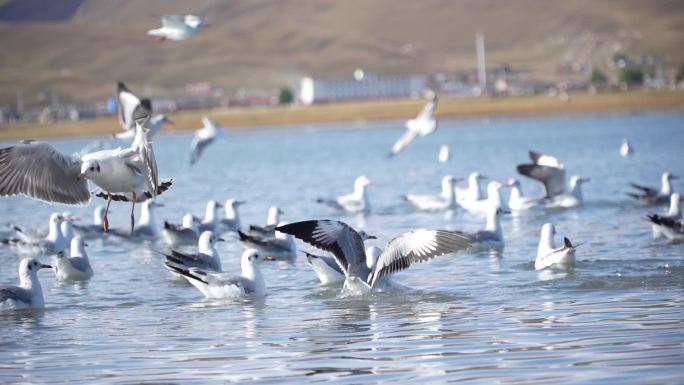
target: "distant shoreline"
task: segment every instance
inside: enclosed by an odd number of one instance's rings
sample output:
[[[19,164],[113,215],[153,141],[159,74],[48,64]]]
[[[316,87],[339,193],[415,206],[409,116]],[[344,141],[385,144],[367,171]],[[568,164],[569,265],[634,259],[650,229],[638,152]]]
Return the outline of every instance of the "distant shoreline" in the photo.
[[[417,115],[425,102],[421,100],[393,100],[354,102],[307,106],[278,106],[267,108],[238,108],[197,111],[185,111],[169,115],[175,124],[164,126],[163,131],[186,131],[201,127],[200,118],[207,114],[220,125],[232,129],[248,129],[253,127],[361,121],[407,119]],[[534,96],[469,98],[441,98],[437,110],[437,115],[442,118],[459,117],[481,117],[507,115],[546,115],[558,113],[574,113],[610,111],[684,108],[684,90],[672,91],[640,91],[591,95],[586,93],[569,94],[569,99],[538,95]],[[0,140],[55,137],[107,135],[121,131],[116,116],[73,122],[61,122],[41,124],[18,123],[0,126]]]

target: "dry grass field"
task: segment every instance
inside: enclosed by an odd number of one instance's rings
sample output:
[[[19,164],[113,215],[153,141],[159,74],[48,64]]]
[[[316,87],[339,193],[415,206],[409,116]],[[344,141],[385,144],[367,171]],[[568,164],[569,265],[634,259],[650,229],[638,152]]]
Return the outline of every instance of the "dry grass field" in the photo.
[[[199,128],[201,116],[208,115],[222,126],[232,129],[247,129],[251,127],[291,124],[298,124],[364,120],[391,119],[405,119],[414,116],[421,108],[424,102],[419,100],[390,100],[382,101],[343,103],[305,107],[301,106],[252,109],[227,109],[204,111],[181,112],[170,116],[175,124],[166,126],[163,130],[187,130]],[[525,97],[462,99],[441,99],[436,114],[441,117],[478,116],[553,113],[568,113],[613,110],[684,108],[684,91],[652,92],[635,92],[591,95],[585,94],[571,94],[569,100],[563,101],[557,97],[539,96]],[[35,124],[19,123],[0,127],[0,140],[65,136],[106,135],[119,131],[119,126],[115,117],[101,119],[47,124]]]

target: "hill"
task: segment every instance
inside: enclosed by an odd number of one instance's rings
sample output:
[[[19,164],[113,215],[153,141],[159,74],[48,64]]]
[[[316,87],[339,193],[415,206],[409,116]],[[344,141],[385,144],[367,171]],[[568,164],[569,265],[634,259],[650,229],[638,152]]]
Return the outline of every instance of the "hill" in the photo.
[[[197,1],[163,0],[83,0],[72,17],[64,21],[42,22],[0,22],[0,85],[0,104],[14,103],[17,90],[21,89],[28,103],[39,103],[55,92],[61,102],[101,99],[112,94],[116,80],[124,80],[137,90],[146,89],[148,94],[181,94],[187,83],[207,82],[233,90],[242,87],[273,88],[283,85],[297,86],[302,75],[347,76],[358,66],[377,73],[449,73],[469,71],[475,67],[474,36],[479,30],[485,33],[488,68],[494,68],[506,63],[524,78],[550,80],[586,78],[590,67],[610,67],[610,59],[615,52],[625,52],[632,55],[651,55],[663,61],[671,70],[684,59],[684,2],[673,0],[570,0],[561,2],[541,0],[434,0],[412,1],[380,0],[260,0],[238,1],[209,0]],[[159,25],[159,15],[169,13],[191,13],[207,17],[212,26],[189,41],[155,44],[145,31]]]

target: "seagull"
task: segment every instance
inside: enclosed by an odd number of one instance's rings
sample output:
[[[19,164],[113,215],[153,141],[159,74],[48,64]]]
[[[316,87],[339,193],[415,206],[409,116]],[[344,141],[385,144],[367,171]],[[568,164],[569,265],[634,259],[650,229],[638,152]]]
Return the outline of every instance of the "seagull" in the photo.
[[[116,229],[112,229],[110,233],[115,236],[131,241],[154,240],[158,238],[159,234],[154,214],[155,208],[164,206],[163,204],[155,202],[156,201],[150,199],[143,202],[141,206],[140,216],[138,224],[132,231],[128,232]]]
[[[345,274],[340,266],[333,257],[316,255],[305,251],[301,251],[307,256],[307,262],[317,275],[322,284],[325,285],[336,283],[341,283],[345,281]],[[374,246],[366,248],[366,261],[369,268],[373,269],[382,250]],[[362,230],[358,232],[364,242],[369,239],[376,239],[376,237],[368,234]]]
[[[156,42],[161,43],[168,39],[169,40],[180,41],[185,40],[191,37],[204,27],[209,26],[200,17],[192,15],[162,15],[162,27],[157,29],[152,29],[147,32],[147,35],[154,36],[156,37]]]
[[[269,259],[276,260],[283,260],[293,262],[297,257],[297,251],[296,244],[293,237],[291,235],[280,232],[276,230],[274,238],[248,234],[247,234],[238,229],[238,233],[241,243],[247,248],[251,248],[259,250],[261,253]]]
[[[181,225],[172,224],[166,221],[164,223],[164,227],[162,232],[165,242],[170,246],[175,247],[183,245],[196,244],[199,238],[199,229],[196,223],[196,219],[191,213],[187,213],[183,216]]]
[[[213,142],[218,137],[223,130],[206,116],[202,117],[203,128],[196,130],[190,148],[190,165],[194,165],[197,161],[207,146]]]
[[[94,272],[90,264],[88,256],[85,250],[86,245],[80,236],[75,236],[71,241],[71,257],[66,257],[64,252],[60,252],[53,259],[54,272],[56,277],[59,281],[84,281],[89,279],[93,276]]]
[[[557,249],[554,243],[555,227],[552,223],[547,223],[542,226],[540,241],[539,241],[537,257],[535,261],[535,269],[540,270],[550,267],[573,268],[575,263],[575,251],[578,246],[573,246],[567,237],[564,238],[564,245]]]
[[[161,129],[165,124],[173,124],[175,123],[164,114],[157,114],[151,117],[147,125],[148,129],[147,135],[150,139],[154,137]],[[115,139],[126,140],[133,139],[135,135],[135,129],[130,129],[123,132],[115,134],[112,134]]]
[[[472,246],[472,241],[466,237],[449,231],[441,230],[428,230],[424,229],[409,231],[398,236],[389,241],[380,255],[374,268],[369,268],[362,237],[358,232],[343,222],[332,220],[308,220],[277,227],[277,231],[290,234],[315,247],[332,253],[337,263],[342,269],[346,275],[345,287],[354,292],[370,293],[382,277],[407,268],[413,263],[427,261],[437,256],[456,252]]]
[[[420,112],[416,118],[408,120],[406,123],[406,130],[402,136],[395,142],[389,155],[391,157],[396,155],[405,148],[418,136],[424,137],[434,132],[437,128],[437,121],[434,116],[434,113],[437,106],[437,98],[435,93],[432,93],[432,97],[430,99]]]
[[[367,176],[363,175],[356,178],[354,185],[354,192],[350,194],[340,196],[335,199],[318,198],[316,202],[325,204],[335,209],[355,213],[361,212],[365,214],[370,213],[370,204],[366,189],[366,188],[374,183]]]
[[[185,277],[189,282],[203,293],[206,298],[219,299],[235,299],[247,296],[263,297],[266,293],[266,289],[263,277],[261,272],[259,266],[264,259],[256,249],[248,249],[243,252],[241,259],[241,275],[235,275],[228,273],[218,273],[210,272],[197,268],[189,268],[171,263],[167,261],[165,264],[168,269]]]
[[[500,219],[501,215],[510,213],[509,211],[505,211],[499,207],[490,206],[487,213],[485,229],[474,232],[468,232],[456,231],[456,233],[469,238],[477,248],[486,249],[488,248],[499,249],[504,247],[504,241],[503,232]]]
[[[445,144],[440,147],[439,155],[438,153],[438,158],[439,162],[444,163],[448,162],[451,158],[451,155],[450,150],[448,145]]]
[[[90,225],[83,225],[73,224],[74,230],[78,234],[83,238],[88,239],[99,238],[105,235],[103,227],[103,221],[105,210],[106,209],[102,206],[99,205],[95,207],[93,215],[93,223]]]
[[[65,251],[68,246],[68,242],[65,238],[61,230],[61,225],[64,219],[62,215],[54,212],[50,217],[49,222],[49,231],[47,236],[43,239],[32,237],[19,228],[15,226],[16,233],[23,233],[22,239],[16,238],[2,240],[1,243],[14,247],[20,254],[27,255],[33,255],[46,254],[50,255]]]
[[[633,154],[633,149],[630,144],[630,143],[627,138],[623,138],[620,148],[619,152],[622,157],[627,157]]]
[[[81,156],[67,156],[59,152],[51,144],[33,141],[22,141],[20,145],[0,149],[0,196],[9,196],[21,194],[51,203],[78,204],[87,204],[91,200],[87,179],[103,191],[95,195],[108,200],[102,227],[107,231],[109,227],[107,216],[108,209],[112,200],[133,202],[131,213],[131,229],[135,225],[134,212],[135,202],[141,202],[149,198],[154,198],[170,187],[172,180],[159,184],[156,160],[151,145],[148,141],[139,120],[136,124],[136,137],[130,147],[99,151]]]
[[[225,218],[220,221],[220,227],[224,230],[239,230],[241,227],[240,217],[239,215],[238,208],[246,203],[245,201],[240,201],[232,199],[226,200],[224,205],[225,209]]]
[[[134,139],[136,132],[136,126],[135,117],[140,116],[150,116],[152,111],[151,102],[149,99],[145,98],[141,99],[132,92],[123,82],[119,81],[117,87],[117,105],[118,119],[121,127],[124,131],[123,133],[113,134],[113,137],[118,138],[120,137],[117,135],[122,135],[121,139]]]
[[[652,229],[653,239],[657,239],[662,237],[663,235],[660,223],[665,219],[670,219],[675,221],[682,219],[682,213],[680,207],[681,194],[675,191],[670,197],[670,205],[668,213],[665,215],[651,214],[653,215],[647,215],[647,219],[652,223]]]
[[[200,235],[198,242],[198,253],[194,254],[190,254],[171,249],[171,254],[163,254],[166,258],[166,264],[172,264],[178,267],[183,267],[187,269],[192,268],[198,268],[205,271],[222,272],[220,256],[216,248],[216,243],[224,240],[215,236],[211,231],[205,231]]]
[[[274,205],[269,208],[267,219],[265,226],[253,225],[249,225],[249,232],[255,235],[259,235],[263,237],[275,237],[275,228],[280,221],[280,215],[284,213],[278,206]]]
[[[45,268],[51,268],[51,265],[41,264],[38,260],[31,258],[21,259],[19,266],[19,274],[20,282],[19,286],[0,285],[0,309],[4,310],[30,308],[40,308],[44,307],[44,301],[42,287],[38,279],[37,274],[38,270]]]
[[[566,172],[565,167],[558,159],[552,156],[539,153],[531,150],[529,154],[533,162],[532,164],[522,164],[517,166],[518,173],[543,183],[545,188],[547,200],[545,204],[545,208],[570,208],[579,206],[583,204],[583,198],[581,185],[589,181],[589,179],[574,175],[571,179],[569,189],[565,183],[565,176]]]
[[[511,191],[510,196],[508,202],[508,207],[511,211],[518,212],[543,207],[543,201],[542,199],[523,196],[523,194],[521,190],[520,183],[517,179],[511,178],[508,182],[509,187],[510,185]]]
[[[628,195],[636,199],[639,204],[646,205],[664,203],[668,202],[673,191],[671,184],[671,181],[679,178],[668,172],[664,172],[661,177],[661,187],[660,191],[655,188],[632,183],[630,185],[639,190],[639,193],[628,193]]]
[[[472,214],[485,214],[489,213],[491,208],[501,208],[505,206],[500,191],[503,188],[511,187],[509,185],[505,185],[498,181],[489,181],[487,188],[487,198],[478,200],[462,200],[457,203]]]
[[[675,219],[664,217],[653,216],[649,216],[648,219],[653,223],[659,226],[662,233],[668,240],[670,242],[680,242],[684,241],[684,220],[680,219]]]
[[[439,210],[456,209],[456,200],[454,188],[456,182],[463,179],[461,178],[456,178],[450,175],[442,177],[442,190],[441,194],[435,195],[422,195],[408,194],[404,196],[404,199],[410,202],[419,210]]]
[[[480,185],[480,181],[488,179],[488,177],[480,174],[477,172],[472,172],[468,178],[468,188],[462,188],[456,187],[456,197],[458,202],[465,201],[476,201],[482,199],[482,194]]]
[[[220,220],[218,219],[217,210],[223,206],[215,200],[211,200],[207,202],[205,211],[205,215],[201,222],[200,221],[199,230],[201,232],[207,231],[211,231],[214,233],[218,233]]]

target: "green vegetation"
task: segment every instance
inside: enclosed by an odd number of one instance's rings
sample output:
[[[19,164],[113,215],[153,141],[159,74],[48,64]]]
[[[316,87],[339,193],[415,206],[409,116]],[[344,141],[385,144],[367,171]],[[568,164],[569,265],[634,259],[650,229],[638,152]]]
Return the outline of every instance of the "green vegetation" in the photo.
[[[294,98],[294,94],[292,90],[288,87],[282,87],[280,90],[278,98],[278,104],[290,104],[293,102]]]
[[[628,85],[639,85],[643,84],[644,72],[642,68],[634,67],[627,68],[623,68],[620,72],[619,78],[620,82],[624,83]]]
[[[607,82],[607,78],[605,74],[600,70],[598,69],[593,69],[590,78],[590,82],[593,84],[604,84]]]
[[[676,80],[677,82],[681,82],[684,81],[684,63],[681,63],[678,68],[676,75]]]

